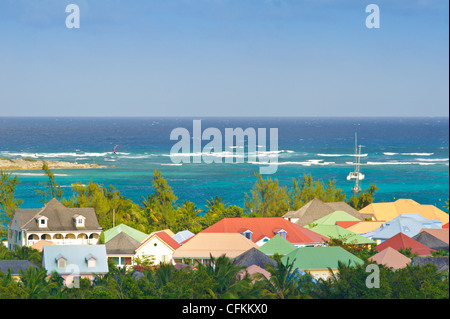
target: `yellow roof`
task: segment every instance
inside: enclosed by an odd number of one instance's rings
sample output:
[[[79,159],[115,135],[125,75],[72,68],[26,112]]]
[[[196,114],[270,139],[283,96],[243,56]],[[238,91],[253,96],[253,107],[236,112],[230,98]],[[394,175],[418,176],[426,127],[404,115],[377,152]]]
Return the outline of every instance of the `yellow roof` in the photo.
[[[371,232],[380,227],[384,223],[386,222],[382,221],[361,221],[347,228],[347,230],[351,231],[358,234],[362,234],[366,233]]]
[[[224,254],[230,258],[234,258],[246,251],[252,248],[258,248],[257,245],[239,233],[198,233],[174,252],[173,258],[189,258],[193,259],[200,258],[209,258],[210,254],[214,257],[219,257]]]
[[[399,199],[395,202],[377,203],[373,203],[360,210],[360,213],[368,214],[372,214],[375,220],[382,220],[389,221],[397,217],[402,214],[419,214],[428,219],[435,219],[439,220],[444,224],[449,223],[449,215],[443,211],[436,207],[432,205],[422,205],[410,199]]]

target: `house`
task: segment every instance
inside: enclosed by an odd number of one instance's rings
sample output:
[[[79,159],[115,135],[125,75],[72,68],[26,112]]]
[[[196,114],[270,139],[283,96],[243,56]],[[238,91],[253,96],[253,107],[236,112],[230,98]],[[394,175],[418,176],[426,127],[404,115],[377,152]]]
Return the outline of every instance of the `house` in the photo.
[[[97,244],[102,230],[98,223],[97,217],[93,208],[67,208],[56,199],[54,198],[43,207],[38,209],[16,209],[12,218],[8,226],[8,249],[13,250],[15,245],[22,246],[31,246],[41,240],[50,241],[58,245],[68,245]]]
[[[191,232],[188,230],[184,230],[175,234],[175,235],[171,237],[180,244],[189,239],[190,238],[192,238],[195,234]]]
[[[323,225],[336,225],[338,221],[348,221],[361,222],[361,220],[343,211],[336,211],[334,212],[329,214],[325,216],[314,221],[312,224]]]
[[[246,273],[249,276],[252,281],[252,283],[254,283],[259,280],[263,279],[265,279],[261,277],[261,275],[265,277],[269,281],[271,277],[271,274],[266,270],[256,265],[252,265],[243,270],[238,272],[237,274],[241,280],[245,277]]]
[[[364,237],[371,238],[377,241],[377,243],[382,243],[383,241],[392,237],[399,233],[403,233],[409,237],[413,237],[419,233],[421,229],[425,228],[430,229],[441,229],[442,225],[441,221],[437,220],[430,220],[426,218],[419,214],[401,214],[401,215],[389,221],[382,224],[381,227],[369,233],[363,234]]]
[[[448,222],[441,227],[444,229],[449,229],[449,223]]]
[[[422,244],[437,251],[438,250],[444,250],[448,252],[449,250],[449,244],[441,240],[430,233],[426,231],[421,231],[420,233],[413,237],[412,238]]]
[[[105,244],[116,236],[121,233],[125,233],[126,234],[130,237],[139,242],[140,242],[148,236],[149,235],[138,230],[124,224],[119,224],[121,225],[116,226],[105,231],[104,232],[104,240]]]
[[[419,233],[422,232],[426,232],[437,238],[443,242],[447,244],[449,244],[449,229],[447,228],[439,229],[423,228],[425,229],[421,229]]]
[[[293,262],[293,268],[296,268],[310,274],[315,279],[328,279],[330,275],[329,267],[333,273],[338,273],[339,263],[340,261],[345,265],[361,265],[365,263],[362,260],[339,246],[331,246],[329,247],[304,247],[298,248],[281,258],[281,261],[286,265]]]
[[[202,231],[201,233],[239,233],[259,246],[261,246],[275,236],[278,235],[284,238],[291,243],[297,246],[321,245],[325,242],[322,236],[299,225],[292,223],[281,217],[254,217],[250,218],[225,218]]]
[[[371,239],[367,238],[336,225],[318,225],[311,228],[313,231],[322,235],[326,238],[342,239],[346,243],[361,245],[370,245],[376,242]]]
[[[19,280],[20,276],[20,272],[21,270],[24,274],[26,272],[29,267],[36,268],[40,268],[27,260],[0,260],[0,271],[7,275],[9,268],[11,271],[11,275],[15,280]]]
[[[266,264],[273,265],[271,266],[276,267],[277,264],[276,261],[266,255],[262,252],[255,248],[252,248],[236,257],[235,262],[236,265],[249,267],[250,266],[255,265],[263,269],[266,269]]]
[[[444,272],[449,270],[449,256],[431,257],[425,257],[420,256],[412,258],[412,265],[415,266],[423,266],[429,264],[434,264],[436,267],[438,272]]]
[[[382,264],[389,268],[398,269],[406,267],[407,265],[411,263],[411,259],[407,257],[392,247],[388,247],[383,250],[369,258],[370,261],[374,261],[378,264]]]
[[[432,252],[436,250],[429,248],[413,239],[409,237],[403,233],[399,233],[391,238],[376,246],[375,249],[380,252],[387,248],[387,247],[391,247],[397,250],[410,248],[412,254],[416,254],[420,256],[427,255],[431,255],[431,251]]]
[[[344,228],[357,234],[363,234],[371,232],[377,229],[382,226],[382,224],[386,222],[384,221],[337,221],[336,224],[337,225]]]
[[[268,256],[272,256],[276,254],[283,255],[285,255],[296,249],[297,247],[282,237],[280,236],[275,236],[258,248],[263,253]]]
[[[200,232],[186,242],[173,253],[173,260],[177,263],[183,263],[184,260],[189,261],[197,261],[204,264],[208,264],[211,263],[211,256],[215,258],[225,255],[227,257],[233,259],[252,248],[259,248],[256,244],[247,238],[238,233],[230,232],[232,233],[209,233]]]
[[[135,250],[139,247],[141,243],[133,238],[126,232],[120,232],[113,238],[108,240],[105,245],[108,259],[113,260],[118,267],[125,267],[132,266],[134,263]]]
[[[296,211],[290,211],[285,214],[282,217],[292,222],[302,226],[305,226],[314,222],[319,219],[328,215],[336,211],[343,211],[359,220],[363,220],[366,218],[371,218],[371,215],[366,215],[362,214],[344,202],[329,202],[325,203],[320,200],[315,198],[307,203]]]
[[[167,231],[158,231],[150,234],[145,238],[135,250],[135,258],[140,258],[151,257],[153,265],[158,265],[161,263],[168,263],[172,262],[172,256],[175,251],[180,247],[180,244],[171,237]]]
[[[96,275],[102,276],[109,272],[105,245],[48,245],[43,247],[42,265],[47,271],[48,276],[51,276],[53,272],[55,272],[64,278],[64,282],[66,286],[70,287],[77,282],[77,279],[86,278],[92,282]]]
[[[431,220],[438,220],[445,224],[449,222],[449,215],[443,211],[436,207],[432,205],[422,205],[410,199],[399,199],[394,202],[372,203],[360,210],[360,213],[367,214],[372,216],[374,220],[382,220],[389,221],[403,214],[420,214],[425,218]]]
[[[43,240],[39,240],[39,241],[32,245],[30,248],[35,249],[41,252],[42,252],[43,248],[43,246],[48,245],[57,245],[54,242],[50,241]]]

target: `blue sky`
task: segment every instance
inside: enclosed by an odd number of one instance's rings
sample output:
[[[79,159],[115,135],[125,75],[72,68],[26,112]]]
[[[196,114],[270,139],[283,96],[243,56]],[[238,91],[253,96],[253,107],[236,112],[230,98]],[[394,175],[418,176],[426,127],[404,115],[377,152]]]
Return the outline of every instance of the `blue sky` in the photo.
[[[0,0],[0,116],[449,116],[449,38],[448,1],[442,0],[208,0],[41,0]],[[79,5],[81,14],[80,29],[67,29],[65,6],[71,3]],[[366,29],[366,5],[376,3],[380,9],[381,28]]]

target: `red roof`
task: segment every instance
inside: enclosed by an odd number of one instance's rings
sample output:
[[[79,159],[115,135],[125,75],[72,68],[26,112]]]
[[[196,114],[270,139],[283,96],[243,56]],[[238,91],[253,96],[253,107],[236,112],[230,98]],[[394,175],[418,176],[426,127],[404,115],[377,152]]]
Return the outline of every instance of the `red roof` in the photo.
[[[238,233],[242,231],[242,229],[247,229],[252,232],[252,236],[251,240],[256,243],[265,237],[271,238],[275,236],[277,231],[282,230],[286,231],[286,240],[294,244],[322,243],[324,240],[324,236],[289,221],[281,217],[251,217],[246,218],[225,218],[205,229],[201,232],[216,233]],[[329,239],[325,237],[325,241]]]
[[[433,249],[431,249],[415,240],[406,235],[402,233],[398,233],[398,234],[380,244],[376,246],[376,250],[381,252],[388,247],[391,247],[397,250],[407,248],[411,248],[411,253],[415,253],[419,255],[419,256],[424,255],[431,255],[431,252],[436,251]]]
[[[178,242],[177,242],[164,231],[160,231],[151,234],[146,238],[142,241],[140,245],[136,250],[140,247],[142,246],[152,238],[155,236],[159,237],[159,238],[173,249],[175,250],[181,246]]]
[[[441,227],[443,228],[447,228],[448,230],[449,226],[449,223],[446,223],[446,224]]]

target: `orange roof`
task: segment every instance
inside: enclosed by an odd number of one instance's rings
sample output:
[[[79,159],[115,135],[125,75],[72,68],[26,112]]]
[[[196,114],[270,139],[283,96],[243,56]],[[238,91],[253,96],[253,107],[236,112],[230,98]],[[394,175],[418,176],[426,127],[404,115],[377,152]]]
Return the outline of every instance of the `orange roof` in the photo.
[[[397,250],[402,249],[411,248],[411,253],[415,253],[420,256],[423,255],[431,255],[431,252],[436,251],[433,249],[431,249],[415,240],[406,235],[402,233],[398,233],[398,234],[385,241],[379,245],[377,245],[375,249],[380,252],[387,248],[387,247],[391,247]]]
[[[219,257],[224,254],[230,258],[234,258],[245,252],[252,248],[258,248],[257,245],[242,235],[237,233],[203,233],[201,232],[194,236],[188,241],[174,252],[173,257],[174,259],[179,258],[202,259],[210,259],[210,254],[214,257]]]
[[[448,244],[449,244],[449,230],[448,228],[444,229],[428,229],[424,228],[426,229],[421,229],[419,233],[424,231],[428,233],[442,241]]]
[[[41,252],[42,252],[44,246],[49,245],[56,245],[56,243],[50,241],[44,240],[39,240],[39,241],[32,245],[30,248],[35,249]]]
[[[148,235],[141,243],[136,249],[137,250],[148,242],[152,238],[156,236],[157,237],[164,242],[174,250],[175,250],[180,247],[180,244],[177,242],[170,236],[168,234],[166,231],[157,231],[159,232],[154,232]]]
[[[347,229],[347,228],[356,224],[360,222],[361,221],[338,221],[337,220],[336,225]]]
[[[294,244],[317,243],[325,242],[323,236],[292,222],[288,221],[281,217],[248,217],[246,218],[225,218],[202,231],[201,233],[240,233],[244,229],[252,231],[252,241],[256,243],[265,237],[270,239],[275,236],[277,231],[282,230],[286,231],[286,240]]]
[[[386,248],[380,252],[369,258],[369,260],[377,262],[378,264],[382,264],[388,267],[395,268],[393,269],[398,269],[406,267],[408,263],[411,263],[411,259],[407,257],[393,248],[392,247],[388,247]]]
[[[338,221],[336,224],[341,227],[345,228],[355,233],[359,234],[363,234],[371,232],[380,227],[386,221]]]
[[[449,227],[449,223],[447,223],[441,227],[444,228],[448,229]]]
[[[443,211],[436,207],[432,205],[422,205],[410,199],[398,199],[397,201],[393,202],[373,203],[360,210],[360,213],[367,214],[372,214],[375,220],[382,220],[389,221],[402,214],[419,214],[428,219],[435,219],[439,220],[444,224],[449,222],[449,215]]]

